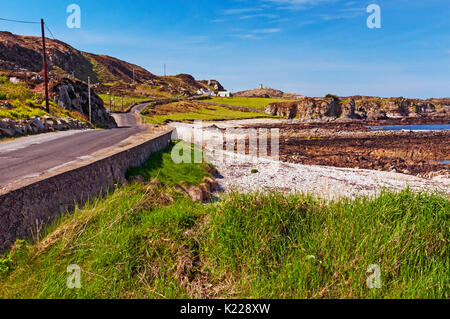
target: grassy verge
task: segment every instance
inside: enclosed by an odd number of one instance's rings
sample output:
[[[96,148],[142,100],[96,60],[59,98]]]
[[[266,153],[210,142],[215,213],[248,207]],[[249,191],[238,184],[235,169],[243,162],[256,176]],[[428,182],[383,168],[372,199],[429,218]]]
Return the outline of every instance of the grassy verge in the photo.
[[[192,298],[223,297],[240,298],[449,298],[449,253],[448,248],[450,199],[437,194],[416,194],[406,190],[400,193],[386,192],[375,198],[363,197],[357,199],[326,202],[314,197],[300,194],[286,195],[275,193],[231,194],[214,204],[196,204],[172,187],[181,179],[198,181],[206,172],[201,164],[191,164],[191,169],[171,165],[167,160],[168,150],[151,158],[145,166],[130,172],[151,178],[157,176],[161,182],[134,183],[118,189],[105,198],[96,200],[57,221],[37,243],[17,242],[11,251],[0,260],[0,298]],[[66,284],[68,279],[67,266],[77,264],[81,269],[81,289],[68,289]],[[380,265],[381,289],[369,289],[365,283],[369,275],[366,271],[370,264]],[[167,177],[164,172],[174,171],[174,176]]]
[[[150,156],[149,160],[140,167],[133,167],[128,170],[127,177],[129,179],[134,176],[141,176],[148,181],[157,178],[162,183],[167,186],[180,186],[180,182],[184,182],[190,185],[197,185],[202,182],[204,176],[205,177],[210,176],[208,166],[212,167],[208,163],[194,164],[194,155],[192,151],[191,158],[192,163],[185,163],[175,164],[172,159],[171,154],[168,150],[158,152],[154,153]],[[201,151],[197,146],[194,150]],[[169,148],[172,149],[174,144]]]
[[[225,104],[236,106],[246,107],[256,109],[264,109],[267,105],[271,103],[278,102],[293,101],[285,99],[277,98],[260,98],[238,97],[226,98],[224,97],[212,97],[209,101],[214,103]]]

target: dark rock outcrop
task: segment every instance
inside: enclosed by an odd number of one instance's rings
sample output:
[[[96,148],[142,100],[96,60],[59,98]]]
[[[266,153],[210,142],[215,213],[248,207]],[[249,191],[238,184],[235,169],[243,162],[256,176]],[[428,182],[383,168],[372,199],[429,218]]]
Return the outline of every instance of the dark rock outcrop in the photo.
[[[88,117],[89,115],[89,97],[87,84],[80,81],[73,81],[69,79],[64,79],[52,87],[51,90],[54,96],[54,100],[59,106],[71,111],[76,111]],[[117,127],[115,120],[108,114],[104,106],[103,100],[91,88],[91,105],[92,123],[100,127],[109,128]]]
[[[203,81],[198,81],[198,82],[207,86],[208,86],[209,89],[216,91],[225,91],[224,87],[223,87],[219,81],[215,80],[201,80]]]

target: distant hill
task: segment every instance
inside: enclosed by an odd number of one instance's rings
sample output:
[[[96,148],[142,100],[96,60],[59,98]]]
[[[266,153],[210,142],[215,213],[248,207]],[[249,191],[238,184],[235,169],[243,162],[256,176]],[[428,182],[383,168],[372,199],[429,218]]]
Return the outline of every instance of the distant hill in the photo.
[[[303,97],[303,96],[291,93],[286,93],[280,90],[278,90],[270,88],[257,88],[259,89],[255,89],[238,92],[233,94],[235,96],[246,97],[267,98],[298,98]]]
[[[176,76],[160,77],[137,65],[106,55],[99,55],[81,51],[74,48],[68,44],[61,41],[46,38],[49,75],[51,81],[58,81],[65,77],[72,77],[85,82],[89,76],[92,84],[97,84],[99,91],[108,90],[104,85],[109,86],[115,85],[124,95],[129,88],[134,89],[141,84],[145,85],[138,93],[147,93],[151,95],[157,91],[167,95],[194,94],[199,88],[212,89],[215,81],[208,85],[208,81],[196,81],[192,76],[185,74]],[[5,31],[0,31],[0,70],[5,71],[12,75],[20,77],[24,74],[29,78],[37,75],[25,73],[42,73],[43,69],[42,56],[42,44],[41,37],[16,35]],[[123,83],[133,83],[133,71],[135,81],[133,86],[128,86]]]

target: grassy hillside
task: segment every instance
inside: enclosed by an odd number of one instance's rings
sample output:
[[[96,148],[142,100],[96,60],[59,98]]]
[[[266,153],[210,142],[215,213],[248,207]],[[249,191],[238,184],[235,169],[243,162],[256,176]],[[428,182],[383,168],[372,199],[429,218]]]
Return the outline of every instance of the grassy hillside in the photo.
[[[193,183],[207,173],[202,164],[169,165],[169,149],[152,157],[147,164],[133,172],[151,178],[157,176],[161,182],[134,183],[117,189],[106,198],[97,200],[60,219],[35,243],[17,242],[14,248],[0,260],[0,298],[189,298],[193,297],[294,298],[449,298],[449,254],[448,247],[450,200],[436,194],[415,194],[407,190],[400,193],[385,193],[375,198],[362,197],[357,199],[328,202],[306,195],[284,195],[275,193],[229,194],[216,203],[196,204],[173,187],[187,175]],[[367,269],[370,264],[379,264],[381,272],[381,289],[369,289],[366,284]],[[66,283],[68,278],[67,267],[76,263],[81,269],[81,289],[68,289]],[[168,180],[166,173],[170,171],[175,179]]]
[[[50,113],[45,112],[44,94],[34,92],[30,89],[22,82],[18,84],[14,84],[9,81],[7,77],[0,76],[0,119],[5,118],[15,120],[21,120],[28,119],[32,117],[36,117],[44,116],[72,118],[82,121],[88,121],[81,113],[70,111],[60,107],[54,102],[50,101]],[[7,107],[5,103],[10,103]]]
[[[86,82],[89,76],[92,84],[96,84],[96,92],[105,94],[109,92],[117,96],[173,97],[195,94],[199,88],[212,88],[201,81],[196,81],[191,75],[181,74],[174,76],[157,76],[137,65],[109,56],[83,52],[59,40],[47,39],[46,43],[49,62],[48,65],[50,82],[58,80],[62,77],[74,77],[79,80]],[[41,37],[16,35],[9,32],[0,31],[0,69],[9,72],[12,76],[16,76],[25,80],[23,70],[29,71],[28,78],[33,77],[34,73],[42,71]],[[17,73],[13,70],[22,70]],[[34,85],[33,81],[28,81]]]

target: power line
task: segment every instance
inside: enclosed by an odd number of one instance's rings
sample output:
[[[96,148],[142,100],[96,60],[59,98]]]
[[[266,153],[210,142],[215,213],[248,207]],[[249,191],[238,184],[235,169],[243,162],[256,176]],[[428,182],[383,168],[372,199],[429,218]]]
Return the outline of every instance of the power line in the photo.
[[[0,20],[4,21],[13,22],[19,23],[34,24],[39,24],[40,22],[27,21],[17,20],[2,18],[0,18]]]
[[[4,21],[20,23],[33,24],[40,24],[40,22],[27,21],[19,20],[8,19],[4,18],[0,18],[0,20]],[[46,24],[45,22],[45,27],[47,30],[51,35],[54,41],[56,39],[53,33],[48,26],[47,22]]]
[[[12,19],[0,18],[0,20],[4,21],[20,23],[31,24],[40,24],[40,22],[29,21],[17,20]],[[50,29],[47,24],[46,22],[45,25],[46,28],[49,32],[54,40],[55,40],[55,37]]]
[[[47,30],[48,30],[51,35],[53,40],[55,40],[55,37],[50,29],[47,24],[46,22],[45,25],[45,26]]]

